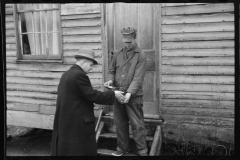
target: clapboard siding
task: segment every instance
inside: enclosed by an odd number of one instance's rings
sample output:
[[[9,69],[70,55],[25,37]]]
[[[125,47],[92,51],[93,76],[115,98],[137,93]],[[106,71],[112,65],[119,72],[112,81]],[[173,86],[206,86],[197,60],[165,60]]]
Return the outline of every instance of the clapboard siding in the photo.
[[[186,107],[186,109],[193,108],[211,108],[228,109],[234,109],[234,101],[222,101],[208,100],[204,100],[186,99],[162,99],[162,107]]]
[[[162,33],[175,33],[192,32],[204,32],[221,31],[234,31],[234,22],[218,22],[214,23],[201,23],[181,24],[176,24],[162,25]]]
[[[208,66],[210,65],[202,66],[203,65],[197,66],[176,66],[172,64],[170,65],[163,65],[162,68],[162,74],[175,75],[181,74],[188,75],[186,74],[197,75],[235,75],[234,68],[234,66]]]
[[[197,14],[218,13],[229,12],[233,13],[234,11],[234,4],[232,3],[206,3],[208,4],[200,5],[193,5],[189,6],[187,5],[183,6],[171,7],[172,6],[166,7],[162,7],[162,15],[186,15]]]
[[[57,94],[57,88],[62,74],[70,68],[76,62],[74,55],[78,53],[78,48],[90,48],[96,51],[96,59],[100,64],[95,65],[88,75],[92,84],[94,89],[98,90],[102,90],[102,39],[101,35],[102,31],[101,26],[101,21],[100,4],[80,4],[61,4],[61,8],[60,12],[61,18],[62,31],[63,63],[54,63],[50,62],[46,63],[42,62],[17,62],[16,40],[15,31],[15,25],[13,13],[13,5],[7,5],[6,8],[6,63],[6,81],[7,97],[6,95],[8,114],[8,124],[17,125],[21,125],[31,127],[47,128],[52,129],[52,124],[53,120],[51,116],[55,113],[55,109]]]
[[[196,55],[192,57],[162,57],[162,64],[167,65],[188,65],[205,66],[220,66],[224,65],[229,66],[234,66],[235,63],[234,58],[235,57],[207,57],[199,55]]]
[[[186,93],[190,91],[191,92],[195,91],[196,92],[209,92],[230,93],[234,93],[234,85],[230,85],[212,84],[193,84],[175,83],[176,84],[170,83],[162,83],[162,90],[165,91],[186,91]]]
[[[101,37],[102,36],[98,34],[96,35],[75,35],[67,36],[63,36],[63,43],[79,42],[102,42]]]
[[[91,28],[89,27],[82,27],[66,28],[62,28],[63,35],[83,35],[88,34],[86,35],[95,34],[101,34],[101,26],[92,26]]]
[[[234,39],[234,33],[233,31],[229,31],[227,32],[209,32],[206,34],[205,32],[199,33],[175,33],[163,34],[162,38],[162,41],[199,41],[216,40],[227,40]]]
[[[15,30],[12,29],[8,30],[10,29],[6,29],[6,37],[14,37],[15,35]]]
[[[203,143],[202,141],[220,141],[233,140],[234,113],[235,87],[235,82],[234,77],[235,73],[234,42],[234,5],[230,3],[186,4],[181,4],[166,3],[162,4],[161,31],[161,103],[160,112],[167,124],[163,126],[164,137],[167,139],[182,139],[182,133],[186,141],[198,142]],[[206,127],[209,133],[210,134],[206,134]],[[213,129],[216,134],[212,134]],[[232,133],[227,133],[229,131]]]
[[[226,57],[232,56],[230,57],[234,56],[234,48],[220,48],[216,49],[182,49],[162,50],[162,56],[174,56],[172,57],[178,56],[191,57],[195,56],[199,56],[216,57],[223,57],[228,56]]]
[[[183,15],[177,16],[163,16],[162,20],[161,18],[161,23],[164,24],[170,24],[187,23],[203,23],[210,22],[208,23],[219,22],[229,22],[234,21],[234,18],[233,13],[220,13],[216,14],[209,14],[199,15],[195,15],[181,16]]]

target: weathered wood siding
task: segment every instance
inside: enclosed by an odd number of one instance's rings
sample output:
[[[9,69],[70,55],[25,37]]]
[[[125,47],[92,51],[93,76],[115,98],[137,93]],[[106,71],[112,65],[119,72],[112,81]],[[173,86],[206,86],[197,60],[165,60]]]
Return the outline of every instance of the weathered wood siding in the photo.
[[[160,111],[166,122],[164,126],[164,137],[167,139],[183,140],[201,143],[205,143],[217,141],[220,142],[228,142],[233,143],[234,133],[234,5],[230,3],[218,4],[210,3],[206,4],[202,3],[190,3],[186,4],[170,3],[163,3],[161,9],[161,52],[162,74],[161,89],[162,105]]]
[[[52,129],[53,120],[57,95],[57,88],[61,75],[72,66],[75,62],[73,55],[77,53],[78,48],[90,48],[94,50],[96,54],[96,59],[100,64],[95,66],[89,75],[91,82],[94,88],[101,90],[102,84],[102,50],[101,27],[101,15],[100,4],[83,4],[61,4],[61,16],[63,48],[63,63],[46,63],[42,62],[26,63],[17,63],[16,48],[15,28],[13,12],[13,5],[7,4],[6,7],[6,79],[7,87],[6,85],[7,115],[7,124],[38,128]]]

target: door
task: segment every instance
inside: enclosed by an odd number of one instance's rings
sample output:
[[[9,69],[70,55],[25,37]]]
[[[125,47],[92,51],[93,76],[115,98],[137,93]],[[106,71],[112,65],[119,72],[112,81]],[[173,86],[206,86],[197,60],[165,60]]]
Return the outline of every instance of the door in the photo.
[[[137,36],[136,41],[138,45],[146,55],[147,59],[147,71],[144,80],[143,87],[144,97],[143,95],[144,104],[143,108],[145,116],[150,115],[151,118],[153,114],[154,115],[159,115],[159,82],[159,48],[159,18],[158,11],[159,7],[155,4],[150,4],[144,3],[140,4],[136,3],[131,4],[127,3],[114,3],[106,5],[106,18],[108,49],[109,54],[108,59],[110,62],[111,58],[111,51],[118,50],[125,46],[122,41],[121,29],[128,26],[131,26],[137,29]]]

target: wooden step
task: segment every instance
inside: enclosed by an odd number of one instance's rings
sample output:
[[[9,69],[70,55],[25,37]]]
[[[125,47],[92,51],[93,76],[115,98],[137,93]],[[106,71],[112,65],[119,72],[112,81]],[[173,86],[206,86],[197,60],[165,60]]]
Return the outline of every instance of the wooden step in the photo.
[[[116,133],[101,133],[99,136],[99,137],[104,138],[117,138],[117,137]],[[146,140],[149,141],[153,141],[153,137],[149,136],[146,136]],[[130,136],[131,140],[133,137],[131,134]]]
[[[116,151],[114,150],[112,150],[99,148],[98,150],[97,148],[97,153],[101,155],[105,155],[112,156],[112,153]]]
[[[112,153],[116,152],[114,151],[116,150],[112,150],[99,148],[97,151],[97,152],[99,155],[108,156],[112,156]],[[131,153],[127,153],[125,154],[121,156],[138,156],[135,154]]]
[[[164,120],[162,119],[144,119],[144,121],[146,124],[159,125],[163,124],[164,122]],[[113,123],[114,119],[114,117],[110,115],[103,115],[101,119],[103,122],[109,123]]]

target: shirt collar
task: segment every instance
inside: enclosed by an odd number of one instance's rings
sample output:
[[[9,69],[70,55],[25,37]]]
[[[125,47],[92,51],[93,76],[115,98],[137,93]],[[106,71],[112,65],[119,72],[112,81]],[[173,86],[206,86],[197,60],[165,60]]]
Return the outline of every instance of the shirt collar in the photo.
[[[136,53],[139,53],[140,52],[140,48],[138,46],[136,42],[135,45],[132,49],[131,48],[128,52],[133,51]],[[123,51],[127,52],[126,51],[127,51],[125,46],[122,50]]]

